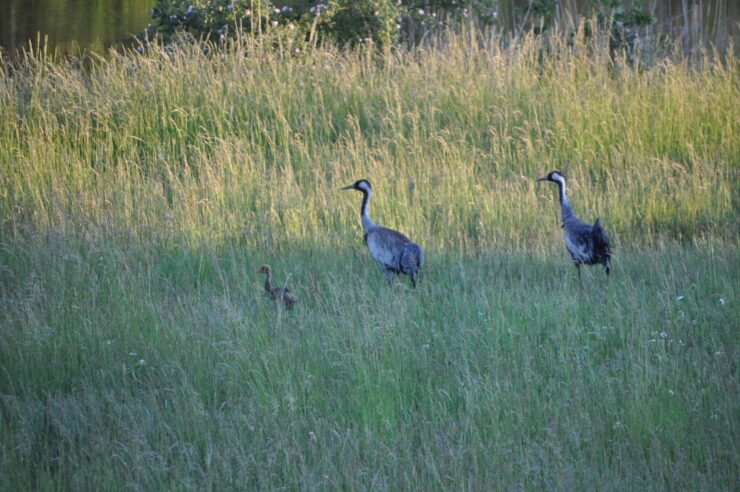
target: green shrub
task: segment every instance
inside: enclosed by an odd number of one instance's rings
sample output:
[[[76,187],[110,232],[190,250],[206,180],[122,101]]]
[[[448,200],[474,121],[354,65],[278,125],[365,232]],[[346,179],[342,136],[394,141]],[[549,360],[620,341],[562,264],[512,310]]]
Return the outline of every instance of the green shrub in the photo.
[[[608,28],[610,32],[610,48],[612,52],[617,51],[626,51],[628,55],[631,59],[634,55],[635,44],[637,39],[637,30],[652,24],[654,20],[653,16],[645,10],[637,3],[628,9],[624,9],[623,6],[619,0],[593,0],[598,9],[597,18],[601,28]]]
[[[398,28],[396,19],[401,17],[402,9],[398,3],[391,0],[330,0],[325,4],[320,3],[313,7],[315,14],[320,20],[317,24],[319,32],[340,45],[355,45],[359,43],[372,41],[383,50],[398,40]],[[319,6],[325,6],[321,10]]]
[[[153,21],[140,37],[145,41],[149,41],[155,38],[165,43],[171,42],[175,35],[186,33],[196,38],[212,41],[223,40],[240,30],[253,31],[268,25],[274,10],[269,1],[254,2],[249,0],[194,0],[187,2],[175,0],[157,0],[156,4],[150,11]]]
[[[423,0],[400,1],[396,0],[333,0],[302,2],[293,2],[289,5],[280,5],[269,1],[239,0],[158,0],[151,12],[153,21],[139,37],[145,42],[156,40],[165,44],[172,42],[176,35],[187,34],[194,38],[215,41],[227,40],[239,33],[261,35],[273,28],[284,27],[307,39],[319,38],[345,47],[371,42],[383,50],[403,39],[412,42],[418,41],[423,35],[467,19],[474,19],[485,25],[497,23],[499,0],[442,0],[433,4]]]
[[[332,42],[340,46],[355,46],[362,43],[372,43],[382,51],[402,40],[410,44],[418,43],[425,35],[465,22],[475,21],[478,25],[487,26],[498,24],[500,0],[442,0],[432,3],[427,0],[351,0],[293,1],[288,6],[284,0],[276,4],[269,0],[158,0],[151,12],[153,21],[139,37],[145,42],[156,40],[166,45],[184,33],[193,38],[211,41],[223,41],[234,37],[239,33],[250,35],[263,35],[274,29],[285,29],[291,32],[294,39],[319,40]],[[607,28],[611,34],[610,42],[612,50],[626,50],[631,56],[637,37],[637,29],[650,25],[653,21],[652,16],[637,3],[625,8],[623,0],[592,0],[592,12],[596,17],[600,28]],[[531,0],[517,12],[516,26],[539,33],[546,31],[554,24],[560,0]]]
[[[330,0],[324,3],[312,2],[295,7],[287,6],[279,7],[268,1],[255,2],[250,0],[196,0],[189,2],[174,0],[158,0],[151,12],[153,21],[139,37],[145,42],[156,40],[166,44],[185,33],[194,38],[212,41],[224,41],[241,33],[249,35],[260,35],[274,28],[282,27],[309,38],[315,33],[325,39],[344,45],[354,45],[358,43],[372,41],[383,49],[397,39],[397,19],[400,15],[401,9],[397,2],[390,0]]]

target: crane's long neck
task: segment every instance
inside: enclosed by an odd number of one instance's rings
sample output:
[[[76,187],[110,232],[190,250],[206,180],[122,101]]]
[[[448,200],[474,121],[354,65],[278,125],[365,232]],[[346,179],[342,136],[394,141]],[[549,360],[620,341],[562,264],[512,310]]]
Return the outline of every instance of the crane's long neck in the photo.
[[[375,224],[370,218],[368,210],[371,193],[371,191],[361,190],[363,194],[363,199],[361,207],[361,219],[363,230],[366,231],[371,228],[375,226]]]
[[[271,271],[267,271],[266,274],[266,278],[264,286],[267,292],[271,292],[272,290],[271,277]]]
[[[556,180],[559,190],[559,197],[561,208],[561,217],[563,224],[576,217],[568,200],[566,192],[566,184],[564,180]]]

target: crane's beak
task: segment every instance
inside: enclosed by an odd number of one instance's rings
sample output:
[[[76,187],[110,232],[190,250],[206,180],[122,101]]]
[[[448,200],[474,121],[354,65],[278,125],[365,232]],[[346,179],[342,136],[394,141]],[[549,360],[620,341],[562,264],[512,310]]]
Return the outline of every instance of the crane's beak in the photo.
[[[341,190],[346,190],[355,188],[354,187],[354,183],[353,185],[349,185],[341,188]]]
[[[538,180],[538,182],[547,180],[547,177],[544,177],[536,179],[537,182]]]

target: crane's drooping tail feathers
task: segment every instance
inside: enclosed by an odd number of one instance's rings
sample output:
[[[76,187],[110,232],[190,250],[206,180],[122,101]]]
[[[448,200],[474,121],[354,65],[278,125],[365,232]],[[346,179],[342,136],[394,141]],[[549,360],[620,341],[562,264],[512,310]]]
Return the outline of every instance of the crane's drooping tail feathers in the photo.
[[[601,226],[601,219],[597,218],[592,229],[593,249],[597,257],[595,259],[595,263],[600,263],[604,265],[607,275],[609,275],[610,270],[610,266],[609,264],[611,255],[611,251],[608,239]]]
[[[410,277],[414,286],[417,274],[423,262],[423,251],[419,245],[409,242],[404,245],[403,248],[400,259],[400,267],[401,271]]]
[[[592,232],[592,236],[594,241],[594,251],[603,251],[607,257],[610,255],[610,249],[608,239],[601,226],[601,220],[599,217],[595,222],[593,226]]]

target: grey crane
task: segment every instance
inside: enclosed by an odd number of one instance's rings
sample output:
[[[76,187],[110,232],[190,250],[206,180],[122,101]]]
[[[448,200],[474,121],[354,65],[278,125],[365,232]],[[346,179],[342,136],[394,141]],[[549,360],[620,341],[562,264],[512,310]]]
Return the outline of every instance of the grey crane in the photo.
[[[272,287],[271,279],[272,271],[268,265],[264,265],[257,271],[260,273],[266,274],[266,278],[264,286],[265,289],[273,301],[278,302],[282,301],[286,309],[291,310],[296,302],[296,299],[292,292],[286,287]]]
[[[424,259],[424,254],[422,248],[400,232],[376,225],[370,218],[368,211],[368,205],[373,191],[369,181],[362,179],[351,185],[341,188],[343,190],[354,189],[364,193],[361,208],[361,219],[364,235],[364,239],[371,256],[380,268],[388,282],[391,283],[391,274],[405,273],[409,276],[414,287],[416,287],[416,279]]]
[[[558,171],[554,171],[535,181],[551,181],[557,183],[559,190],[563,235],[566,248],[570,254],[577,269],[580,279],[580,264],[590,265],[603,264],[607,277],[610,272],[610,266],[611,250],[609,241],[601,226],[601,219],[597,218],[593,225],[585,223],[578,218],[573,211],[566,195],[566,178]]]

